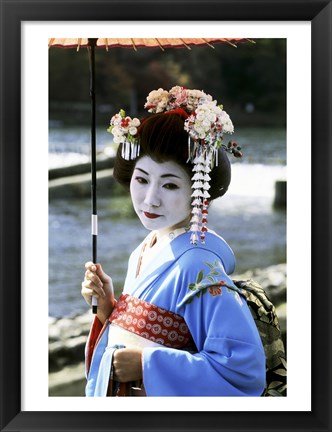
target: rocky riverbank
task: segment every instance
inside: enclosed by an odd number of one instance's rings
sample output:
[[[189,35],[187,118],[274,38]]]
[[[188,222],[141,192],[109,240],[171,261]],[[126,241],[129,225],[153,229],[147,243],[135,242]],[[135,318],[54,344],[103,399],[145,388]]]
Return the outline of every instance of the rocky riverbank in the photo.
[[[84,350],[91,323],[93,317],[90,311],[86,313],[72,318],[63,318],[57,319],[50,317],[49,320],[49,396],[84,396],[85,377],[84,376]],[[286,264],[280,264],[263,269],[257,269],[238,275],[234,275],[234,279],[240,280],[252,278],[258,282],[265,290],[272,302],[275,304],[284,340],[286,340]]]

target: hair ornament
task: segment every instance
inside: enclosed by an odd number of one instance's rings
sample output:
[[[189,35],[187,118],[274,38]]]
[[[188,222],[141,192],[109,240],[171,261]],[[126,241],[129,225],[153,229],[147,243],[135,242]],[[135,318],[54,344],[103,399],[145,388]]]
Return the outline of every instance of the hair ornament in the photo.
[[[113,139],[114,143],[118,144],[122,144],[122,158],[126,160],[132,160],[136,159],[139,155],[139,151],[140,149],[138,139],[138,128],[142,122],[137,118],[132,118],[126,115],[125,111],[121,109],[118,114],[115,114],[111,119],[109,128],[107,130],[108,132],[113,134]]]
[[[204,243],[205,238],[209,202],[210,178],[209,174],[212,168],[218,164],[218,151],[221,147],[227,152],[238,158],[242,157],[241,148],[235,141],[230,141],[226,146],[223,142],[223,133],[233,134],[234,127],[229,115],[223,109],[223,105],[217,105],[217,101],[213,100],[212,96],[200,90],[192,90],[179,86],[175,86],[168,91],[161,88],[151,91],[147,97],[144,107],[151,113],[178,114],[184,121],[184,129],[188,134],[188,156],[187,163],[193,164],[192,205],[192,217],[190,226],[191,236],[191,243],[196,244],[199,240]],[[138,128],[141,122],[136,118],[127,117],[122,109],[118,114],[112,117],[108,131],[114,135],[114,142],[122,145],[122,157],[127,160],[134,159],[139,156]]]

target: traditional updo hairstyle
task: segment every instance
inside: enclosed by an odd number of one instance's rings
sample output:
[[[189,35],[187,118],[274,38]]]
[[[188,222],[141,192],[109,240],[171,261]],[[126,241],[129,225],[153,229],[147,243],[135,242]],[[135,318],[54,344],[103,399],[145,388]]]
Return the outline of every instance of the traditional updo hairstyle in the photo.
[[[192,169],[194,164],[187,163],[188,155],[188,134],[184,129],[184,119],[178,114],[167,112],[166,113],[154,114],[142,120],[141,124],[138,131],[140,148],[140,154],[138,158],[134,160],[126,160],[121,156],[122,144],[119,145],[115,159],[114,170],[114,178],[128,190],[136,162],[144,156],[150,156],[154,161],[162,163],[170,160],[176,162],[187,172],[190,179],[193,175]],[[231,166],[226,151],[221,148],[218,151],[218,164],[216,164],[209,174],[211,178],[209,191],[210,197],[209,202],[224,195],[228,189],[231,179]]]

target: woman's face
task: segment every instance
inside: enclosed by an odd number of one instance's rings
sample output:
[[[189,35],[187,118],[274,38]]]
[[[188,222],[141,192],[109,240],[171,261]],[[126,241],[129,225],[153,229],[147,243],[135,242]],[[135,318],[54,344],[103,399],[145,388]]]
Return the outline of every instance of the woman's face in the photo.
[[[156,162],[147,155],[137,161],[131,180],[130,187],[131,196],[134,208],[144,227],[150,230],[157,230],[160,232],[169,232],[179,227],[187,226],[190,220],[191,206],[191,182],[187,173],[182,167],[175,162],[171,161],[160,163]]]

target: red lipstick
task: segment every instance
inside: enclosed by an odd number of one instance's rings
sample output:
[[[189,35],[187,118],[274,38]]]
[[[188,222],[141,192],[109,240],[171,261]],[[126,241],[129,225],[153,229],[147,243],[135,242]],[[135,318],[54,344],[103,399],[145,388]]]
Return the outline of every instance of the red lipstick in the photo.
[[[154,219],[160,217],[160,215],[150,213],[146,212],[144,212],[144,214],[147,218],[152,219]]]

